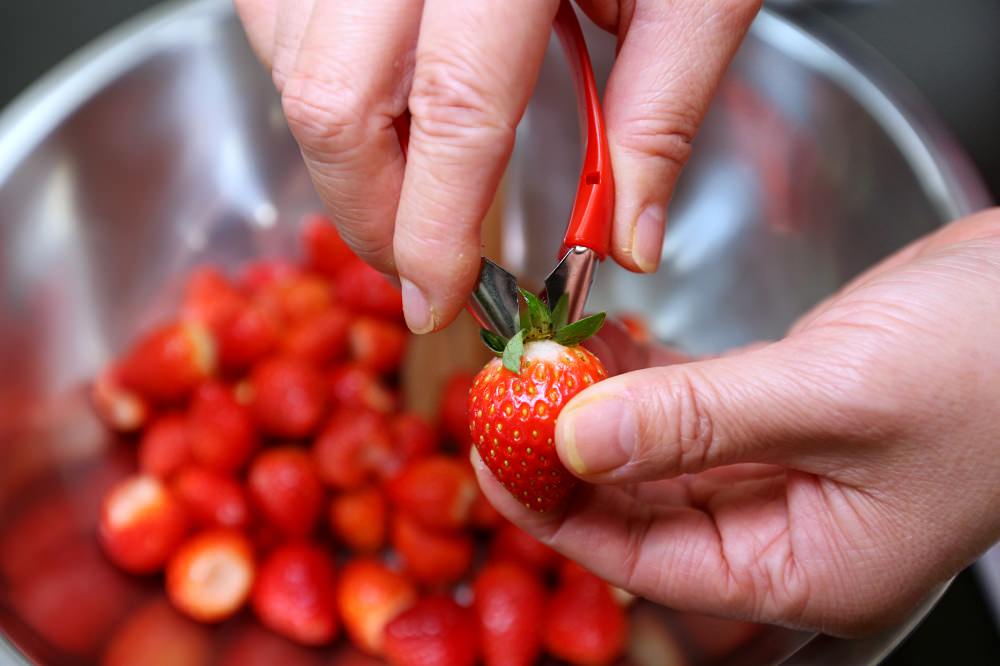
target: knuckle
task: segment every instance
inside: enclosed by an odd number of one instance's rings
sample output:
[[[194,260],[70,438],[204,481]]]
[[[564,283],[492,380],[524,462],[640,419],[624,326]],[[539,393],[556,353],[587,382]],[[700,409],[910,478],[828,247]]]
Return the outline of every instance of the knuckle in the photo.
[[[284,82],[282,94],[282,109],[290,128],[298,141],[305,147],[323,152],[337,152],[355,147],[363,141],[365,130],[365,103],[352,86],[330,84],[302,74],[294,74]]]
[[[495,96],[488,92],[482,82],[489,79],[488,74],[476,71],[476,67],[468,62],[458,61],[455,56],[429,55],[419,60],[408,102],[412,114],[414,130],[442,145],[474,145],[492,148],[512,143],[516,127],[506,117]]]
[[[653,401],[652,417],[640,425],[639,442],[646,443],[647,450],[639,452],[641,456],[652,458],[654,454],[650,445],[655,445],[659,448],[657,465],[663,472],[674,475],[699,471],[706,468],[710,463],[716,440],[716,435],[710,415],[706,408],[703,382],[695,379],[688,371],[677,368],[671,372],[669,378],[660,390],[651,393],[647,399]],[[665,457],[662,450],[665,444],[669,453]]]
[[[657,100],[646,104],[637,104],[630,109],[627,116],[621,119],[619,126],[623,128],[614,138],[617,145],[630,154],[653,159],[662,163],[665,168],[680,170],[685,165],[691,155],[692,145],[698,126],[699,112],[694,107],[681,109],[666,109]]]

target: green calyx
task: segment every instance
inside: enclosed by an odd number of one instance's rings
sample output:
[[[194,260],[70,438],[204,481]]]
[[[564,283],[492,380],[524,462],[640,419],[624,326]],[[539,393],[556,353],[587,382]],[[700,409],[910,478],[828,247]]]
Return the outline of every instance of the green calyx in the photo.
[[[568,297],[564,294],[551,309],[535,295],[524,289],[519,289],[526,305],[526,312],[520,316],[521,327],[515,335],[508,339],[484,328],[480,332],[482,340],[493,353],[502,358],[504,367],[518,375],[520,371],[520,363],[525,344],[531,341],[552,340],[565,346],[577,345],[598,332],[605,321],[605,312],[589,316],[572,323],[567,323],[568,315]]]

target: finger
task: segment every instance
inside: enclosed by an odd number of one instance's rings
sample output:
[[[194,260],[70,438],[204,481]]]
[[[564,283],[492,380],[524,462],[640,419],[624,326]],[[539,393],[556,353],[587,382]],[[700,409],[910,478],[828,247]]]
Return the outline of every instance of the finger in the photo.
[[[711,516],[686,504],[675,487],[659,493],[657,500],[672,494],[664,504],[640,500],[619,488],[603,486],[580,487],[562,511],[538,513],[524,507],[496,480],[473,448],[471,460],[484,495],[501,514],[537,538],[611,583],[647,598],[679,609],[730,614],[739,611],[753,595],[752,590],[734,590],[719,531]]]
[[[401,280],[405,315],[410,329],[421,334],[446,325],[457,315],[472,288],[480,263],[480,226],[492,200],[513,144],[516,125],[524,112],[546,48],[558,0],[454,3],[443,0],[427,0],[421,26],[409,106],[412,116],[408,166],[403,185],[394,240],[395,257]]]
[[[833,440],[866,442],[881,435],[870,426],[879,401],[861,379],[863,370],[837,360],[838,340],[828,342],[803,335],[745,353],[692,363],[651,368],[610,378],[585,390],[567,404],[556,423],[556,446],[562,462],[574,473],[594,483],[622,483],[668,478],[730,464],[749,462],[783,464],[819,473],[826,460],[823,447]],[[836,455],[847,455],[847,449],[836,449]]]
[[[234,4],[251,46],[257,57],[266,67],[271,68],[278,7],[279,0],[234,0]]]
[[[393,223],[405,164],[391,120],[404,111],[408,78],[419,22],[421,3],[410,0],[367,0],[363,2],[316,2],[293,68],[283,87],[283,106],[288,123],[301,149],[316,188],[344,239],[360,257],[384,273],[395,274],[392,252]]]
[[[312,14],[314,0],[280,0],[275,23],[272,53],[272,80],[279,91],[283,90],[285,82],[295,66],[306,30]]]
[[[760,0],[708,0],[704,2],[637,2],[623,3],[616,28],[621,40],[620,50],[606,89],[605,106],[616,189],[615,217],[612,241],[613,256],[626,268],[646,272],[654,271],[659,263],[668,202],[681,169],[690,154],[691,144],[715,90],[760,5]]]

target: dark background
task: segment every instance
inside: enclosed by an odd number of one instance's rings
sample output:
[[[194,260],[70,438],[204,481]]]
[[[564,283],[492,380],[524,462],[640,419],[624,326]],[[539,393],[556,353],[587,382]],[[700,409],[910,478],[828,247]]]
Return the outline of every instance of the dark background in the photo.
[[[877,2],[815,2],[816,10],[877,52],[914,84],[969,154],[996,200],[1000,200],[1000,3],[996,0],[892,0]],[[4,63],[0,86],[0,109],[39,76],[110,27],[152,5],[157,0],[0,0],[0,62]],[[958,664],[969,666],[1000,664],[1000,638],[972,572],[960,574],[940,604],[910,638],[885,662],[891,666]],[[815,16],[800,13],[802,20],[813,20]]]

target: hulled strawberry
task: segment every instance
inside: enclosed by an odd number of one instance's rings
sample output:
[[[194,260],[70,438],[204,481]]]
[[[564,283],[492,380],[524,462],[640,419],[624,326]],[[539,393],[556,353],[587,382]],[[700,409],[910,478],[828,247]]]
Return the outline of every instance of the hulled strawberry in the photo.
[[[604,320],[604,314],[596,314],[567,325],[565,297],[551,311],[533,294],[521,289],[527,304],[527,325],[509,340],[489,331],[482,331],[483,340],[498,357],[486,365],[475,378],[468,400],[469,429],[472,441],[483,461],[505,488],[526,507],[539,511],[549,510],[566,498],[576,480],[559,462],[554,443],[555,422],[563,406],[581,390],[607,376],[605,369],[595,356],[580,346],[581,342],[598,331]]]

